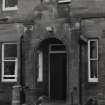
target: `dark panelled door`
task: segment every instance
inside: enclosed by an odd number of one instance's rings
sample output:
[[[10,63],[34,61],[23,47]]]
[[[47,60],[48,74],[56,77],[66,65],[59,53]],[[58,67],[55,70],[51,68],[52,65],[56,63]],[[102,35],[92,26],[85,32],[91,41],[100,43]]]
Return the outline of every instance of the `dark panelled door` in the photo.
[[[66,53],[51,53],[50,56],[50,98],[53,100],[65,100],[66,98],[66,69],[67,63],[66,65],[67,62]]]

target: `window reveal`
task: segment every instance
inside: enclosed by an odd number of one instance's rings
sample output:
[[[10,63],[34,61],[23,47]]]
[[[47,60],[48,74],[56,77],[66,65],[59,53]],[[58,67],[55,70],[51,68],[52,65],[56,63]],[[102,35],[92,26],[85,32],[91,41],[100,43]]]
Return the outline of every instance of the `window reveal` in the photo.
[[[14,43],[3,43],[2,46],[2,81],[5,82],[15,82],[17,79],[17,45]]]

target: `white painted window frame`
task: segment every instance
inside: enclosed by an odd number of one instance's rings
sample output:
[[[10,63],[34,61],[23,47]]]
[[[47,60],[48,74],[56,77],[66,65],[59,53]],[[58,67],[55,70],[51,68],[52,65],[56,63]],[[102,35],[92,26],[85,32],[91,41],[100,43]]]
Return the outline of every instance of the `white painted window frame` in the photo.
[[[17,43],[2,43],[2,74],[1,72],[2,76],[2,82],[16,82],[17,81],[17,77],[18,65],[18,58],[16,56],[15,60],[5,60],[4,55],[4,48],[6,44],[12,44],[10,45],[15,44],[17,45]],[[15,71],[14,75],[5,75],[4,72],[4,62],[7,61],[15,61]],[[14,77],[14,79],[5,79],[5,77]]]
[[[98,39],[89,39],[88,42],[88,82],[98,82]],[[97,53],[97,57],[95,58],[91,58],[90,55],[90,43],[91,41],[95,41],[96,43]],[[90,64],[91,61],[96,61],[97,63],[97,77],[91,78],[91,75],[90,77],[91,73],[91,69]]]
[[[2,0],[2,10],[5,11],[11,11],[19,9],[18,8],[18,6],[17,5],[13,7],[6,7],[5,5],[5,1],[7,0]]]

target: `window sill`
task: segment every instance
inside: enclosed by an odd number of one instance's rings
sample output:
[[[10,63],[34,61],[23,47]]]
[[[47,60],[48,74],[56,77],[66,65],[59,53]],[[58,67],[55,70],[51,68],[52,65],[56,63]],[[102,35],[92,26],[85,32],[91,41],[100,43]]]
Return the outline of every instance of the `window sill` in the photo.
[[[6,83],[12,83],[17,82],[17,79],[3,79],[3,77],[1,82]]]
[[[99,83],[98,78],[89,78],[88,81],[90,83],[98,83],[98,81]]]
[[[18,10],[18,9],[17,5],[16,7],[11,7],[1,9],[4,11],[14,11]]]

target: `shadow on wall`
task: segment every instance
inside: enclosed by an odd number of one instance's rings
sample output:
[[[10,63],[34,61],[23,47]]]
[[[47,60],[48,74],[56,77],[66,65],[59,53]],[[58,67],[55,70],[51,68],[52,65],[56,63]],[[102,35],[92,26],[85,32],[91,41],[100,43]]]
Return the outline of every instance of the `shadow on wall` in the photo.
[[[0,105],[11,105],[11,102],[7,102],[3,101],[0,100]]]

